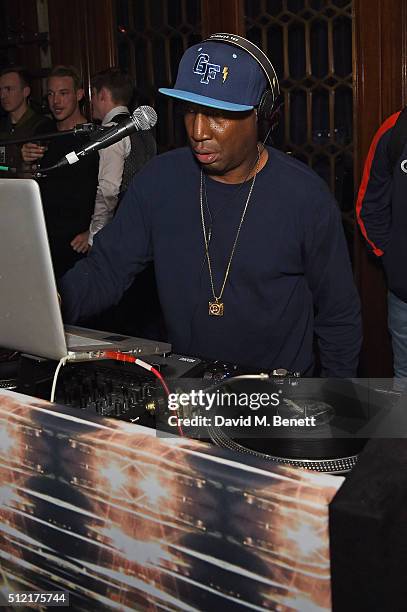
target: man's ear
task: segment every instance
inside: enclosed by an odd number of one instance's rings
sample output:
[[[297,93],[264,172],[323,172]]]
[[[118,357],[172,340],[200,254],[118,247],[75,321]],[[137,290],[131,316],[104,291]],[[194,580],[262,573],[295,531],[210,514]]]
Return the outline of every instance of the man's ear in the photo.
[[[85,93],[83,88],[79,88],[76,93],[77,100],[78,102],[82,100],[84,97]]]
[[[23,88],[23,95],[26,100],[27,100],[31,93],[31,89],[28,85]]]
[[[111,96],[111,93],[109,89],[104,86],[103,86],[99,92],[101,101],[105,101],[110,100]]]

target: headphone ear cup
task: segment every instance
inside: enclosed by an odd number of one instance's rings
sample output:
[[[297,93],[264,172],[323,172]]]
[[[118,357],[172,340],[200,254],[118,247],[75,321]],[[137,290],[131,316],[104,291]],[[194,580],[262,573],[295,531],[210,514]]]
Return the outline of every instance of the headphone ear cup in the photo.
[[[263,94],[257,108],[258,112],[258,117],[262,120],[270,121],[273,115],[273,110],[275,99],[274,94],[271,89],[266,89]]]

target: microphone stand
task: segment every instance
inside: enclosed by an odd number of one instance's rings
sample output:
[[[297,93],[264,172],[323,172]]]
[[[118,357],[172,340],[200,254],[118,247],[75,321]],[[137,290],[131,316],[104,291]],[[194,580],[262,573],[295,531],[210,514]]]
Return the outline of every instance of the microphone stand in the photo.
[[[23,144],[28,142],[45,141],[66,136],[72,134],[77,136],[77,135],[102,131],[107,129],[94,123],[77,124],[73,129],[69,130],[40,134],[34,136],[10,140],[0,141],[0,146],[14,145],[19,144]]]
[[[112,144],[121,140],[135,131],[151,129],[156,123],[157,119],[157,115],[154,109],[148,106],[141,106],[136,109],[129,119],[116,125],[110,127],[102,128],[102,135],[97,134],[91,134],[89,138],[89,142],[85,147],[78,151],[72,151],[68,153],[54,165],[44,168],[41,173],[41,168],[37,167],[36,178],[40,178],[44,176],[49,172],[59,168],[79,162],[82,158],[88,154],[92,154],[99,150],[108,147]]]
[[[0,146],[16,144],[22,144],[28,142],[45,141],[73,134],[75,136],[82,134],[89,134],[89,141],[96,140],[101,132],[107,131],[110,128],[94,123],[86,123],[84,124],[77,124],[73,129],[38,135],[28,138],[23,138],[5,141],[3,145],[3,142],[0,142]],[[36,169],[30,172],[22,170],[24,175],[29,174],[35,179],[46,177],[48,173],[48,170],[53,170],[55,167],[45,168],[45,172],[41,170],[40,163],[38,163]],[[12,174],[16,174],[20,171],[16,168],[0,165],[0,172],[4,171]]]

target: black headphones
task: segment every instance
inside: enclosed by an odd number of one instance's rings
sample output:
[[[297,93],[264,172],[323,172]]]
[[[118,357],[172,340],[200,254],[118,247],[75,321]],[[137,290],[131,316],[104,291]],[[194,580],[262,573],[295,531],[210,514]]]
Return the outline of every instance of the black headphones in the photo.
[[[273,119],[275,103],[280,93],[278,79],[274,68],[269,59],[262,50],[253,43],[247,39],[238,35],[225,33],[216,33],[211,35],[202,42],[211,41],[222,42],[228,44],[233,45],[247,52],[255,59],[262,69],[267,79],[269,85],[263,93],[257,108],[258,117],[261,120],[271,121]]]

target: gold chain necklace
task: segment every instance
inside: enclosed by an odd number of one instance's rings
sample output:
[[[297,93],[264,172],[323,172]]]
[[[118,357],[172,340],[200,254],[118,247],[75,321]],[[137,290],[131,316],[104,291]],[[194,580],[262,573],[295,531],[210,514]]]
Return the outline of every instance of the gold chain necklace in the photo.
[[[255,171],[243,211],[226,268],[225,274],[219,295],[216,295],[214,285],[211,261],[209,251],[209,245],[211,234],[211,227],[207,233],[205,222],[203,202],[204,182],[204,174],[201,168],[200,187],[200,207],[202,227],[204,239],[205,249],[212,293],[214,301],[209,301],[209,306],[208,311],[210,316],[223,316],[224,312],[224,303],[221,301],[229,274],[236,247],[241,229],[251,197],[255,183],[259,167],[260,159],[260,154],[259,147],[257,147],[258,153]]]

